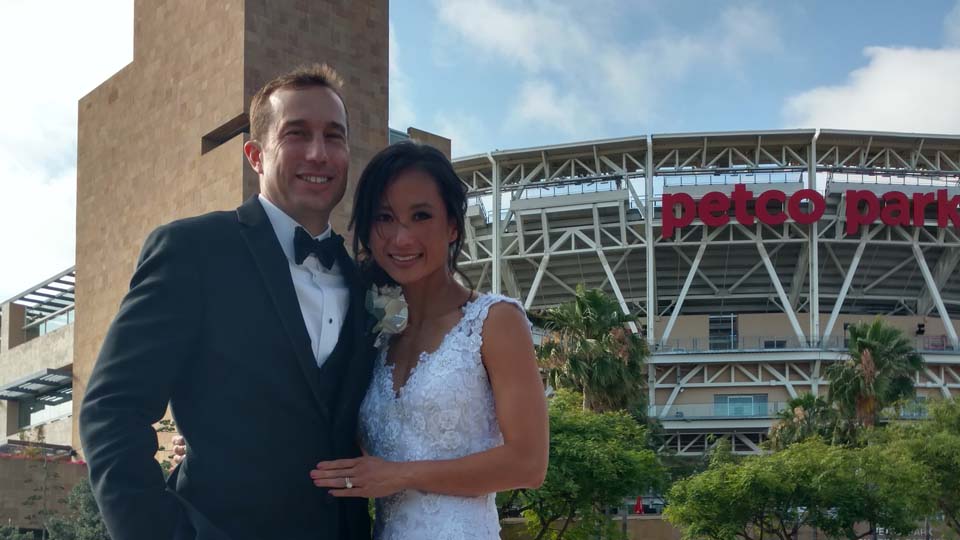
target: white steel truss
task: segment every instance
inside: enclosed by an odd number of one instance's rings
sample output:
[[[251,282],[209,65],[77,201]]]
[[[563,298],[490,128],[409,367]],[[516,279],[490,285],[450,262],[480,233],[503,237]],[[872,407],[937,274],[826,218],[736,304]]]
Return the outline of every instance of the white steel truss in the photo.
[[[875,226],[851,233],[846,230],[843,186],[859,188],[888,183],[891,189],[960,189],[960,137],[810,130],[745,133],[690,134],[651,136],[493,153],[457,160],[455,165],[475,202],[467,232],[462,267],[473,280],[521,299],[529,309],[560,304],[578,283],[608,289],[624,310],[646,313],[646,337],[652,346],[668,341],[679,314],[718,312],[781,312],[787,316],[797,340],[812,347],[829,342],[840,313],[937,313],[949,334],[960,311],[960,284],[952,279],[960,260],[960,230],[939,227],[929,216],[921,227]],[[814,187],[825,193],[828,209],[813,226],[789,221],[777,226],[728,224],[708,229],[698,218],[671,239],[662,238],[661,193],[721,191],[743,183],[758,191],[768,188],[791,190]],[[824,301],[832,316],[821,332],[818,314]],[[670,316],[659,329],[660,314]],[[484,204],[494,207],[488,215],[481,208]],[[960,346],[951,334],[951,346]]]
[[[528,309],[546,308],[569,300],[577,284],[604,289],[617,299],[622,311],[645,314],[643,333],[654,352],[647,376],[652,411],[663,420],[673,419],[683,390],[702,388],[773,388],[782,396],[825,392],[825,367],[840,358],[841,320],[850,316],[903,315],[937,318],[945,334],[941,352],[924,352],[929,366],[916,375],[919,388],[946,396],[960,394],[960,346],[954,324],[960,317],[960,227],[941,227],[930,212],[916,226],[887,226],[879,222],[847,230],[846,190],[928,192],[944,189],[952,196],[960,194],[960,136],[821,130],[657,135],[497,152],[459,159],[453,164],[472,197],[461,268],[477,287],[501,291],[520,299]],[[827,207],[817,222],[805,225],[788,219],[780,225],[740,224],[731,211],[728,223],[710,227],[697,217],[669,238],[663,238],[663,194],[687,193],[697,200],[711,190],[730,194],[738,183],[757,193],[775,188],[789,194],[805,188],[821,192]],[[673,336],[685,315],[778,314],[788,320],[791,335],[773,340],[787,345],[789,351],[686,351],[674,344]],[[721,426],[697,432],[693,426],[666,444],[679,453],[706,448],[710,433],[730,432]],[[738,432],[744,452],[762,440],[764,428]]]

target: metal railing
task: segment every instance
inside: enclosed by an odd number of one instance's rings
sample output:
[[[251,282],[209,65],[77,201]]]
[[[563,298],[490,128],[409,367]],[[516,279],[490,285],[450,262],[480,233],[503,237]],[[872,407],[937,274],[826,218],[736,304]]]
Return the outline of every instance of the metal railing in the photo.
[[[734,336],[695,337],[672,339],[659,346],[655,352],[675,354],[713,352],[757,352],[809,350],[844,351],[848,349],[847,337],[834,335],[819,344],[801,343],[797,336],[776,335],[772,336]],[[952,352],[958,350],[951,345],[946,335],[927,335],[913,338],[914,349],[920,352]]]
[[[827,182],[886,185],[897,186],[936,187],[955,188],[960,187],[960,177],[948,174],[935,176],[914,174],[900,174],[841,172],[827,172]]]
[[[742,419],[775,419],[777,415],[788,408],[788,402],[778,402],[756,402],[749,404],[714,403],[674,404],[668,407],[663,405],[654,405],[649,408],[649,414],[653,417],[660,417],[664,420],[680,421],[693,420]],[[881,418],[888,421],[898,419],[903,420],[924,419],[928,417],[928,408],[925,402],[918,401],[906,404],[896,408],[892,407],[884,410],[881,414]]]
[[[650,408],[653,416],[660,417],[666,410],[665,420],[721,419],[772,419],[780,412],[787,408],[787,402],[774,402],[758,403],[748,404],[712,403],[676,404],[669,406],[655,405]]]
[[[56,312],[39,319],[32,321],[23,327],[30,335],[32,330],[32,335],[41,336],[73,323],[75,319],[75,306],[72,304],[61,309]]]

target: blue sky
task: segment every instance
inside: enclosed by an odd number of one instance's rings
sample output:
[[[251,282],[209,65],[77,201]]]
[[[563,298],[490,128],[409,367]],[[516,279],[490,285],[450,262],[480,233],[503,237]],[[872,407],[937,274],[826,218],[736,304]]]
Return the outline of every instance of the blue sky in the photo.
[[[747,0],[391,0],[391,128],[414,126],[453,138],[454,156],[504,149],[652,133],[770,129],[800,127],[960,133],[960,0],[751,1]],[[7,104],[0,130],[0,245],[0,299],[7,298],[74,263],[76,128],[77,100],[132,60],[133,0],[45,0],[0,0],[7,26],[0,33],[0,70],[6,81],[27,81],[29,85],[0,84],[0,100]]]
[[[409,124],[453,137],[455,155],[570,141],[665,132],[770,129],[788,127],[819,127],[960,132],[960,115],[934,112],[955,88],[941,88],[941,96],[931,96],[917,86],[960,81],[960,77],[942,71],[960,71],[958,54],[937,58],[949,46],[960,47],[960,4],[954,0],[900,1],[799,2],[603,0],[588,3],[580,1],[446,0],[391,1],[393,81],[391,124],[401,129]],[[898,102],[912,96],[927,102],[911,105]],[[913,106],[927,109],[928,114],[910,113]],[[896,109],[882,111],[884,102]]]

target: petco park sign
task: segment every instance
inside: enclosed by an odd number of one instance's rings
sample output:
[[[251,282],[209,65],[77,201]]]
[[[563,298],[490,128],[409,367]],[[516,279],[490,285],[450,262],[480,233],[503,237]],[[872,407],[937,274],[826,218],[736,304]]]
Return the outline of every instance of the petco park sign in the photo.
[[[812,189],[801,189],[789,195],[779,190],[765,190],[757,196],[744,185],[738,183],[730,195],[720,192],[708,192],[698,201],[686,193],[669,193],[663,195],[662,238],[671,238],[676,230],[689,225],[698,217],[704,225],[715,227],[726,225],[733,219],[743,225],[753,225],[756,220],[769,225],[780,225],[791,219],[800,224],[811,224],[822,218],[826,209],[826,202],[822,194]],[[921,226],[928,206],[935,206],[938,227],[945,228],[952,226],[960,230],[960,195],[950,197],[946,188],[932,193],[915,193],[910,196],[897,190],[879,194],[864,190],[846,190],[844,211],[847,234],[857,233],[861,225],[875,223],[878,219],[888,226]],[[748,208],[749,202],[754,202],[752,214]],[[778,203],[770,209],[770,202]]]

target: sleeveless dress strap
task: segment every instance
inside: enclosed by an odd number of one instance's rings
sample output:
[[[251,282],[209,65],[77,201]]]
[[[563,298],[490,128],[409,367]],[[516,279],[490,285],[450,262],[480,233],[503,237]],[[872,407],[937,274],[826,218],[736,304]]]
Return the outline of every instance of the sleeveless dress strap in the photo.
[[[482,334],[483,326],[489,313],[489,309],[494,305],[501,302],[511,304],[525,314],[527,314],[522,304],[517,300],[508,296],[491,294],[483,294],[469,306],[470,311],[463,316],[469,317],[471,331],[482,338]],[[528,320],[528,329],[533,328]]]

